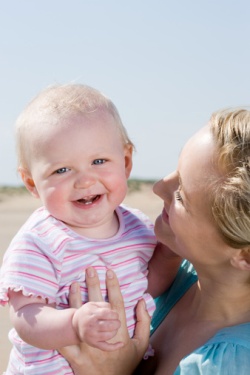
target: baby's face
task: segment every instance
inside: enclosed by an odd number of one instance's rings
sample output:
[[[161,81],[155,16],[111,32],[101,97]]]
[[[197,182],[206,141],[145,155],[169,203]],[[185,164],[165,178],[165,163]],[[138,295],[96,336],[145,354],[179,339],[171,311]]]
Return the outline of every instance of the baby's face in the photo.
[[[113,117],[107,114],[97,112],[90,115],[76,115],[57,125],[50,127],[46,126],[42,135],[35,146],[34,158],[30,163],[31,174],[35,185],[35,194],[41,198],[42,202],[54,217],[64,222],[73,229],[83,235],[96,235],[104,237],[108,227],[111,234],[110,227],[114,221],[114,210],[124,199],[127,189],[127,180],[129,176],[132,164],[132,149],[124,146],[119,131],[116,126]]]

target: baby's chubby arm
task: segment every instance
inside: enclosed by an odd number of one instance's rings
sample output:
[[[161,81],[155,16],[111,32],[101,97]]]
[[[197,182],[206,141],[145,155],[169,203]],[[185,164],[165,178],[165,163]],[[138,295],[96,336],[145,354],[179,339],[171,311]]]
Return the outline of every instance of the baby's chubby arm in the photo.
[[[20,292],[9,291],[10,303],[10,314],[11,320],[16,330],[21,338],[30,345],[49,350],[65,346],[78,344],[83,342],[98,349],[111,351],[117,349],[116,343],[108,343],[107,341],[115,336],[120,326],[120,321],[117,312],[111,309],[110,304],[106,302],[87,302],[78,309],[72,308],[61,310],[57,310],[54,305],[48,305],[44,299],[37,297],[29,297],[25,296]]]
[[[173,252],[166,246],[158,242],[154,251],[154,253],[148,264],[148,287],[147,292],[151,294],[155,298],[167,290],[175,279],[177,273],[182,260],[182,258]]]

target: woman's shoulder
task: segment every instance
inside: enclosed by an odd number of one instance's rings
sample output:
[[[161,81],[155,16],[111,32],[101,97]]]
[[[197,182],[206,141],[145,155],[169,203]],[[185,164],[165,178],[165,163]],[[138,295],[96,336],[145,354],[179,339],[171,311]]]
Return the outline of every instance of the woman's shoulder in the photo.
[[[225,341],[235,343],[237,340],[237,343],[241,343],[242,346],[246,346],[250,351],[250,322],[246,322],[248,323],[245,323],[229,327],[226,327],[217,332],[217,333],[213,338],[208,341],[208,345],[210,343],[219,343]]]
[[[205,344],[184,358],[183,358],[175,372],[174,375],[185,375],[189,374],[196,375],[212,375],[216,374],[221,375],[249,375],[250,363],[250,323],[246,323],[235,326],[223,328],[219,331]]]

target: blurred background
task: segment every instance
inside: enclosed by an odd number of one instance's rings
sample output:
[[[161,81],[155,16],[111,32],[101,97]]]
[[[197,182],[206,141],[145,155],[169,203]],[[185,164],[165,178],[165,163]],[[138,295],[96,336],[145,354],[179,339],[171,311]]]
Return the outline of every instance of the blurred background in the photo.
[[[116,105],[132,139],[137,146],[132,177],[146,179],[158,179],[176,167],[179,152],[186,139],[207,121],[214,110],[224,107],[249,104],[250,62],[250,2],[246,0],[173,1],[165,0],[71,0],[0,0],[0,21],[1,37],[0,70],[1,74],[0,91],[0,140],[1,164],[0,185],[21,185],[21,180],[17,175],[13,128],[17,116],[27,103],[42,89],[51,84],[75,82],[88,84],[100,90],[112,99]]]

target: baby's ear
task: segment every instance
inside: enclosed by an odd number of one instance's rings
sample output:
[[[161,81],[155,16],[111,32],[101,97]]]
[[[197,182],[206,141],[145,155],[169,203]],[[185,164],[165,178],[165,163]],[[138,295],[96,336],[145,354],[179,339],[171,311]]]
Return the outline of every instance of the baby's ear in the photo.
[[[235,267],[242,270],[249,271],[250,271],[250,247],[246,247],[246,248],[236,250],[236,252],[231,259],[231,264]]]
[[[30,172],[28,169],[21,167],[20,168],[19,166],[18,171],[27,189],[35,198],[39,198],[39,195],[36,188],[34,181]]]
[[[133,153],[133,149],[132,145],[126,145],[124,151],[125,164],[125,168],[126,178],[128,179],[130,175],[132,168],[133,160],[132,162]]]

